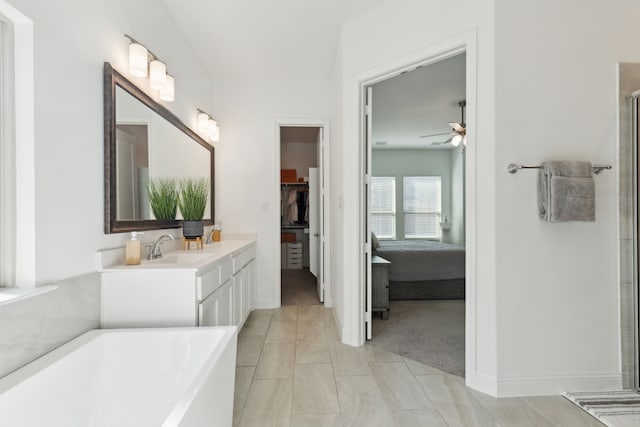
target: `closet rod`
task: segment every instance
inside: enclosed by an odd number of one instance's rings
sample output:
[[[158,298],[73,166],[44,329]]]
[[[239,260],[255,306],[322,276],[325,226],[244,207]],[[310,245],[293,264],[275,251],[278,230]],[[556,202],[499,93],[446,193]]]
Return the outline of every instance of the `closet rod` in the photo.
[[[512,174],[515,174],[518,170],[523,169],[540,169],[541,167],[540,165],[534,166],[528,166],[514,163],[510,163],[507,167],[507,171]],[[593,173],[597,175],[603,170],[608,169],[606,170],[612,169],[612,165],[592,165]]]

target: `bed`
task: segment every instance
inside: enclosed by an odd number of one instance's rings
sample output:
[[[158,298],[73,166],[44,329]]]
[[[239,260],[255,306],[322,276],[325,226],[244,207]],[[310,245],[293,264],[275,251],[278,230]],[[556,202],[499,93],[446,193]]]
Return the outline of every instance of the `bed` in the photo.
[[[391,262],[389,273],[389,300],[428,299],[465,299],[465,247],[429,240],[404,240],[390,241],[380,240],[376,246],[374,241],[374,254],[379,256]]]

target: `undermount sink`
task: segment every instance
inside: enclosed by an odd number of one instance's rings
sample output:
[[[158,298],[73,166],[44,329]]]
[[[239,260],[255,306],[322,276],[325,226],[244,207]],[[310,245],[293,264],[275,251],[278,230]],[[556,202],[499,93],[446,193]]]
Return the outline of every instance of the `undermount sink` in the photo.
[[[174,252],[157,259],[148,261],[151,263],[158,264],[166,264],[187,265],[199,263],[205,260],[206,258],[211,257],[211,253],[193,252]]]

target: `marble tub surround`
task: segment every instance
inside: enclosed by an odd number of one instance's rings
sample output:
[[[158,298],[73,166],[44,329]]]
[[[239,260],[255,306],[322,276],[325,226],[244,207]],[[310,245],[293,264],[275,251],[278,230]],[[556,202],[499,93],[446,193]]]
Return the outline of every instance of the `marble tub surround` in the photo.
[[[624,389],[631,389],[634,385],[635,368],[634,357],[634,339],[635,329],[633,325],[634,313],[634,267],[633,263],[634,251],[634,217],[633,206],[634,202],[633,187],[633,157],[634,151],[632,137],[631,104],[629,97],[633,91],[640,89],[640,63],[619,63],[618,71],[619,148],[618,152],[619,188],[620,277],[620,317],[622,384]]]
[[[0,377],[5,375],[25,365],[35,359],[68,342],[87,331],[100,327],[100,276],[95,272],[51,283],[52,291],[14,300],[0,306],[0,324],[10,326],[0,328]]]
[[[292,305],[270,310],[254,310],[239,333],[236,366],[233,427],[275,426],[366,426],[370,427],[461,426],[602,426],[599,422],[561,396],[497,399],[467,388],[462,378],[373,346],[352,347],[341,343],[331,310],[321,305]],[[284,335],[282,323],[288,323]]]

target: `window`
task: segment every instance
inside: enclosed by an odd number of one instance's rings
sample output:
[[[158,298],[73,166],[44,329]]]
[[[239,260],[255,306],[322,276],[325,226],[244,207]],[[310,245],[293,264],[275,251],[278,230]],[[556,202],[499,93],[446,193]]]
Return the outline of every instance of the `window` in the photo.
[[[415,177],[404,177],[404,237],[408,239],[413,238],[440,238],[440,229],[439,225],[441,213],[441,177],[437,176],[419,176]]]
[[[378,238],[387,239],[395,239],[395,177],[372,177],[371,184],[371,229]]]
[[[34,80],[33,21],[5,2],[0,2],[0,30],[2,34],[0,40],[0,167],[3,175],[0,184],[0,281],[2,285],[23,288],[34,288],[36,283],[35,254],[35,210],[34,111],[33,84]],[[15,289],[7,292],[15,294]]]
[[[9,286],[14,283],[13,277],[12,258],[13,249],[11,204],[13,168],[13,146],[9,132],[8,122],[10,118],[10,102],[8,94],[10,88],[7,82],[8,58],[7,43],[8,26],[0,17],[0,142],[0,165],[3,172],[0,176],[0,234],[3,238],[0,242],[0,287]]]

